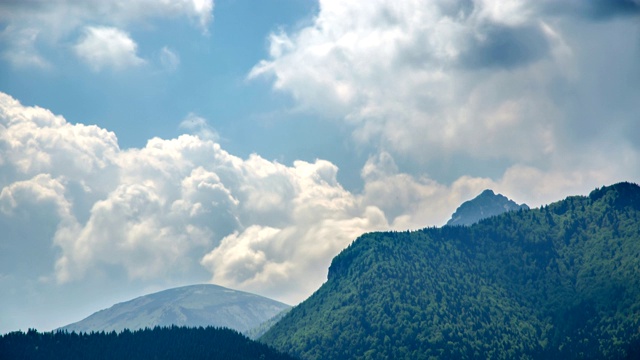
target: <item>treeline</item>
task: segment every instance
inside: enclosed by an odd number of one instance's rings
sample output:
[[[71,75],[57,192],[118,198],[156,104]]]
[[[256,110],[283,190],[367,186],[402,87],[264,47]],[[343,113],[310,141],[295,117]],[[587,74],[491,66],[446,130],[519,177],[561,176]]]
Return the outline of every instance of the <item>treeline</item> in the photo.
[[[473,226],[432,228],[411,232],[385,232],[365,234],[333,260],[327,281],[314,295],[294,309],[260,339],[265,342],[304,359],[561,359],[640,359],[640,186],[623,183],[594,191],[589,197],[572,197],[539,209],[517,211],[484,220]]]
[[[65,331],[49,332],[42,333],[32,329],[26,332],[12,332],[0,337],[0,360],[22,359],[66,359],[70,360],[77,359],[203,359],[226,360],[254,360],[259,359],[270,360],[294,360],[294,358],[248,338],[233,330],[208,327],[190,328],[173,326],[132,331],[126,330],[119,333],[113,332],[70,333]]]

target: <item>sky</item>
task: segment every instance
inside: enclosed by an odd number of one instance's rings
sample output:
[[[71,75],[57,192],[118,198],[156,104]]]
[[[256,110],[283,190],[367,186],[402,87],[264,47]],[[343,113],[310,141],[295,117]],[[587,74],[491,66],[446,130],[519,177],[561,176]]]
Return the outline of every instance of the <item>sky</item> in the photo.
[[[442,226],[460,204],[488,188],[533,208],[621,181],[640,182],[640,0],[432,0],[313,1],[309,0],[130,0],[126,1],[4,0],[0,6],[0,333],[31,328],[46,331],[77,321],[98,310],[144,294],[180,285],[211,283],[259,294],[294,305],[308,297],[325,281],[330,260],[364,232]]]

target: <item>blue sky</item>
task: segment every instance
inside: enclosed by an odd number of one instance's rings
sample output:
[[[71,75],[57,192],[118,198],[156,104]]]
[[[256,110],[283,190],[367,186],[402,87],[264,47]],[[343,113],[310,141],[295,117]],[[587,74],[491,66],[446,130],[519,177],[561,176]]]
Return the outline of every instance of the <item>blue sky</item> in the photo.
[[[247,129],[246,123],[256,126],[256,119],[287,106],[287,97],[276,96],[269,91],[270,83],[245,81],[247,74],[258,61],[268,55],[267,33],[282,28],[294,28],[312,16],[316,4],[311,1],[280,1],[268,2],[226,1],[215,5],[215,13],[218,18],[203,29],[184,19],[157,19],[127,26],[126,31],[137,43],[136,55],[145,60],[145,64],[115,71],[107,68],[97,72],[74,56],[68,49],[82,29],[73,29],[70,35],[52,44],[36,39],[35,44],[41,54],[51,65],[43,69],[24,66],[2,66],[3,89],[21,100],[24,105],[38,105],[64,115],[69,122],[93,123],[117,133],[121,148],[142,147],[150,137],[170,138],[180,134],[179,122],[191,112],[209,119],[210,125],[235,135],[236,128]],[[178,61],[174,66],[163,62],[163,48],[172,52]],[[242,141],[242,136],[237,136],[237,141]]]
[[[126,26],[127,33],[137,42],[137,53],[146,63],[142,66],[114,71],[107,68],[97,71],[69,53],[69,48],[82,29],[74,29],[69,36],[52,46],[44,41],[34,41],[39,51],[51,65],[40,69],[27,66],[2,67],[3,90],[25,104],[42,106],[64,116],[70,122],[96,124],[116,133],[121,148],[142,147],[151,137],[172,138],[186,131],[178,125],[190,114],[200,116],[221,136],[220,140],[230,152],[243,157],[255,152],[265,157],[285,162],[301,159],[312,161],[317,158],[343,159],[345,166],[340,176],[343,181],[354,187],[359,186],[359,165],[367,159],[364,150],[358,154],[357,162],[344,159],[341,155],[348,146],[344,139],[348,131],[342,131],[336,123],[321,122],[315,114],[306,113],[302,124],[300,115],[290,113],[294,105],[289,95],[271,91],[271,82],[264,80],[248,81],[247,76],[252,67],[268,55],[268,34],[277,31],[293,31],[311,22],[319,5],[313,0],[279,0],[266,2],[226,1],[216,3],[214,19],[204,30],[187,20],[162,19]],[[178,64],[170,65],[163,57],[164,48],[175,54]],[[288,141],[292,136],[302,141],[296,142]]]
[[[224,0],[39,1],[3,1],[0,6],[0,267],[0,332],[33,327],[46,331],[73,322],[113,303],[167,287],[206,282],[253,292],[295,305],[323,283],[331,258],[363,232],[388,229],[401,230],[443,225],[458,205],[488,188],[534,207],[620,181],[640,182],[640,3],[636,1],[468,0],[343,2],[334,0]]]

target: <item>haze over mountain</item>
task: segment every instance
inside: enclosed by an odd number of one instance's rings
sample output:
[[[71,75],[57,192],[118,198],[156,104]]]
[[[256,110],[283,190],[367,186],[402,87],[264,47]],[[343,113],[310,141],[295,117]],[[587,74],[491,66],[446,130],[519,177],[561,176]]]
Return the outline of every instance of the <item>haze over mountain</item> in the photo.
[[[234,290],[211,284],[204,284],[174,288],[142,296],[129,301],[117,304],[107,309],[101,310],[78,322],[59,328],[63,330],[79,332],[132,330],[150,328],[157,326],[171,326],[204,327],[208,326],[229,328],[237,331],[244,332],[256,327],[283,311],[290,308],[290,306],[268,298],[245,292]]]
[[[507,212],[467,227],[447,226],[410,232],[377,232],[363,235],[333,259],[326,283],[308,299],[293,309],[260,339],[266,343],[304,359],[528,359],[637,359],[640,355],[640,216],[640,187],[629,182],[593,190],[589,196],[574,196],[538,209]]]
[[[519,205],[502,194],[495,194],[492,190],[487,189],[473,199],[465,202],[458,207],[446,225],[471,225],[483,219],[509,211],[514,211],[522,209],[529,209],[528,205],[524,204]]]

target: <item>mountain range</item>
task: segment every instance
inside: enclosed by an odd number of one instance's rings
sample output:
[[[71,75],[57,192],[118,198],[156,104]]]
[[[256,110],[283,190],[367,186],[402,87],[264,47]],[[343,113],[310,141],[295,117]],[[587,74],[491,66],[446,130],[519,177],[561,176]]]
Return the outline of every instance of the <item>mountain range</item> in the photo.
[[[264,344],[303,360],[334,359],[640,359],[640,187],[630,182],[594,189],[588,196],[574,196],[532,210],[488,189],[458,208],[447,226],[402,232],[380,232],[364,234],[332,260],[326,282],[309,298],[294,308],[265,298],[212,285],[197,285],[166,290],[116,305],[61,329],[79,332],[148,328],[171,325],[227,327],[258,336]],[[154,334],[186,334],[186,328],[167,328],[139,335],[147,339]],[[25,334],[42,340],[51,335]]]
[[[594,190],[587,196],[573,196],[541,208],[507,212],[480,221],[470,226],[447,226],[408,232],[378,232],[363,235],[333,259],[326,282],[313,295],[290,311],[260,339],[264,343],[305,360],[328,359],[640,359],[640,186],[629,183],[620,183]]]
[[[202,326],[227,327],[244,333],[252,338],[259,337],[281,318],[290,307],[284,304],[266,298],[213,285],[191,285],[167,290],[147,295],[115,305],[110,308],[99,311],[80,321],[58,329],[71,332],[112,331],[133,330],[163,326],[178,326],[195,327]],[[529,208],[525,205],[519,205],[500,194],[496,195],[492,190],[485,190],[475,198],[462,204],[453,215],[447,225],[469,225],[485,218],[509,211]]]
[[[113,331],[132,330],[168,326],[201,327],[224,327],[245,333],[282,312],[291,306],[255,294],[234,290],[211,284],[204,284],[174,288],[139,297],[132,300],[117,304],[107,309],[101,310],[78,322],[59,328],[70,332]]]

